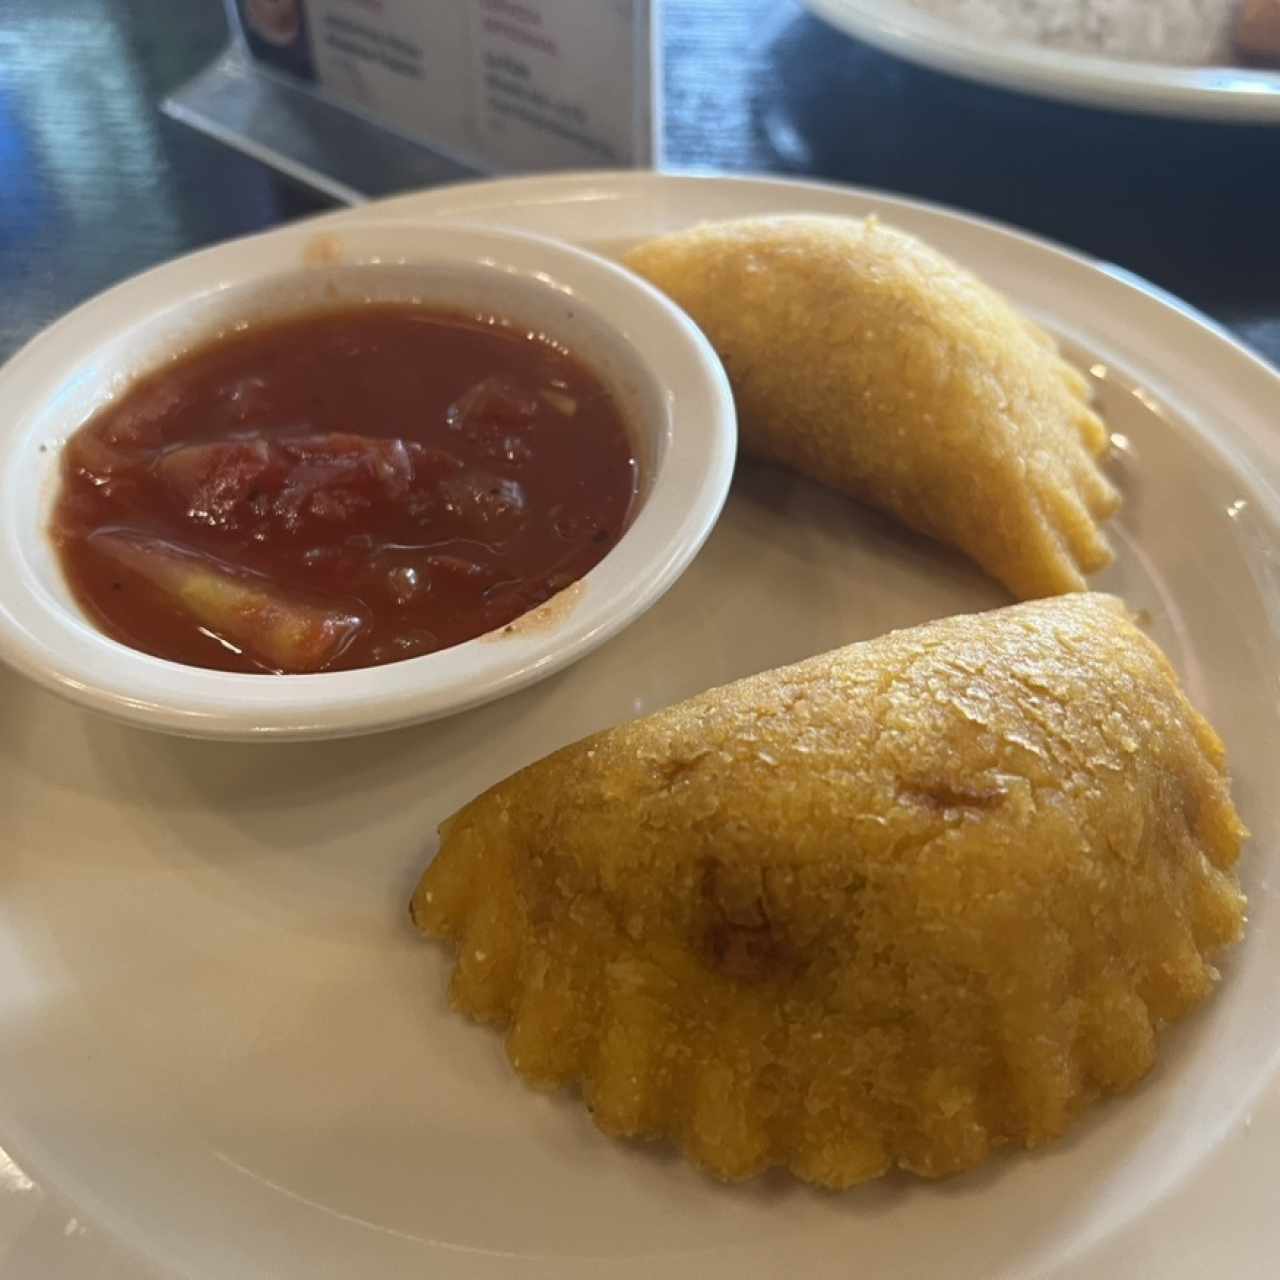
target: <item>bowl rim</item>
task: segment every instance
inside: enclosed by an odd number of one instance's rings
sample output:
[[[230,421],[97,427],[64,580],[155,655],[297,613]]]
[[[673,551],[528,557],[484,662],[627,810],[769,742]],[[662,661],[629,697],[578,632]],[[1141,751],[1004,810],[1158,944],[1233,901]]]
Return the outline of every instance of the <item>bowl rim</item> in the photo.
[[[186,736],[240,740],[343,737],[382,731],[457,713],[517,691],[567,666],[613,636],[653,605],[683,573],[713,528],[728,492],[736,455],[736,417],[726,373],[706,338],[682,310],[642,279],[609,259],[547,237],[453,221],[355,217],[335,227],[316,220],[241,238],[173,260],[120,283],[80,305],[30,340],[0,370],[0,401],[10,410],[0,428],[0,659],[37,683],[77,703],[131,724]],[[5,497],[18,483],[23,450],[34,444],[34,417],[56,389],[119,335],[234,289],[253,288],[275,278],[301,276],[312,267],[384,265],[511,273],[526,285],[526,296],[542,288],[576,300],[598,330],[609,329],[651,374],[665,409],[666,454],[651,476],[643,503],[610,553],[569,590],[579,598],[551,620],[511,633],[493,632],[423,657],[350,671],[279,677],[213,671],[157,658],[116,642],[55,599],[23,550],[32,534]],[[75,426],[56,435],[58,450]]]

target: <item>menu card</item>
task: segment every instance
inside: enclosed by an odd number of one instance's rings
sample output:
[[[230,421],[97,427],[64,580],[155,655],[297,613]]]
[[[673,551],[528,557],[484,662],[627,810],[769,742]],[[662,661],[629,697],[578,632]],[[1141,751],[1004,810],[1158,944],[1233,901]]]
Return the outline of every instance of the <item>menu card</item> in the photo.
[[[656,163],[657,55],[652,0],[228,0],[243,50],[257,69],[307,87],[321,97],[473,168],[485,171],[526,171],[559,168],[649,166]]]

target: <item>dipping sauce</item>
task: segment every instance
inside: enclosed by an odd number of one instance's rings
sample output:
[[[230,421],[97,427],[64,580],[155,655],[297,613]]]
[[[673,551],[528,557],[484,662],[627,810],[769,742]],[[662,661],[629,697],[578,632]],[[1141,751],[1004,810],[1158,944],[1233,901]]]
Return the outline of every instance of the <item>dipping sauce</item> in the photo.
[[[253,325],[212,341],[142,378],[71,437],[63,452],[61,490],[50,529],[69,585],[87,615],[108,635],[137,649],[189,665],[238,672],[297,673],[361,668],[430,653],[504,626],[581,577],[604,557],[623,532],[636,488],[636,465],[619,407],[598,377],[556,342],[493,317],[447,313],[409,304],[366,304]]]

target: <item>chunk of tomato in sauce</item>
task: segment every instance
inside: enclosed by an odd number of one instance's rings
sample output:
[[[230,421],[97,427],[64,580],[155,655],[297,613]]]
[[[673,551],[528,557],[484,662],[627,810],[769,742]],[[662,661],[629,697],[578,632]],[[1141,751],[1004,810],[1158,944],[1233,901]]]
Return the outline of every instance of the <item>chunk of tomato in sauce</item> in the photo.
[[[397,504],[408,494],[413,478],[413,465],[403,440],[373,438],[344,433],[332,433],[322,436],[283,439],[277,447],[289,463],[282,486],[272,495],[271,513],[278,526],[290,533],[299,533],[315,522],[338,526],[349,526],[358,520],[359,514],[381,503]]]
[[[281,481],[284,468],[271,445],[264,439],[231,441],[180,446],[164,453],[153,464],[154,471],[185,519],[214,528],[234,528],[248,520],[260,518],[261,512],[252,510],[251,505],[258,496]]]
[[[489,378],[473,387],[449,408],[446,417],[451,430],[467,438],[486,458],[517,470],[531,459],[532,453],[528,432],[537,420],[541,406],[537,396],[526,391],[522,392],[503,379]]]

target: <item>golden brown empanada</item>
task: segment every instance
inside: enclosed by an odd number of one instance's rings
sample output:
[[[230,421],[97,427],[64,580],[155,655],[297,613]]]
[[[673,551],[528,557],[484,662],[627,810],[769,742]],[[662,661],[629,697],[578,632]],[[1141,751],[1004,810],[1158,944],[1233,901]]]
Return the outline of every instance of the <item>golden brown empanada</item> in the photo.
[[[1084,574],[1109,564],[1112,553],[1098,525],[1118,506],[1118,495],[1095,461],[1109,443],[1106,428],[1089,406],[1087,380],[1060,356],[1052,339],[980,280],[919,240],[876,221],[794,215],[712,223],[662,237],[632,249],[624,261],[679,303],[703,329],[725,364],[735,393],[743,450],[833,486],[964,552],[1022,599],[1085,589]]]
[[[490,789],[442,826],[442,847],[412,899],[418,928],[457,945],[451,1000],[466,1015],[508,1027],[507,1050],[520,1076],[540,1088],[578,1083],[599,1127],[613,1136],[672,1138],[707,1171],[734,1180],[782,1164],[807,1181],[842,1188],[899,1166],[930,1177],[970,1168],[1003,1143],[1032,1147],[1062,1134],[1088,1100],[1133,1086],[1152,1066],[1159,1025],[1188,1013],[1214,988],[1213,952],[1241,937],[1245,906],[1233,869],[1244,832],[1230,799],[1221,742],[1184,696],[1168,662],[1109,596],[1077,594],[908,629],[738,682],[563,749]]]

